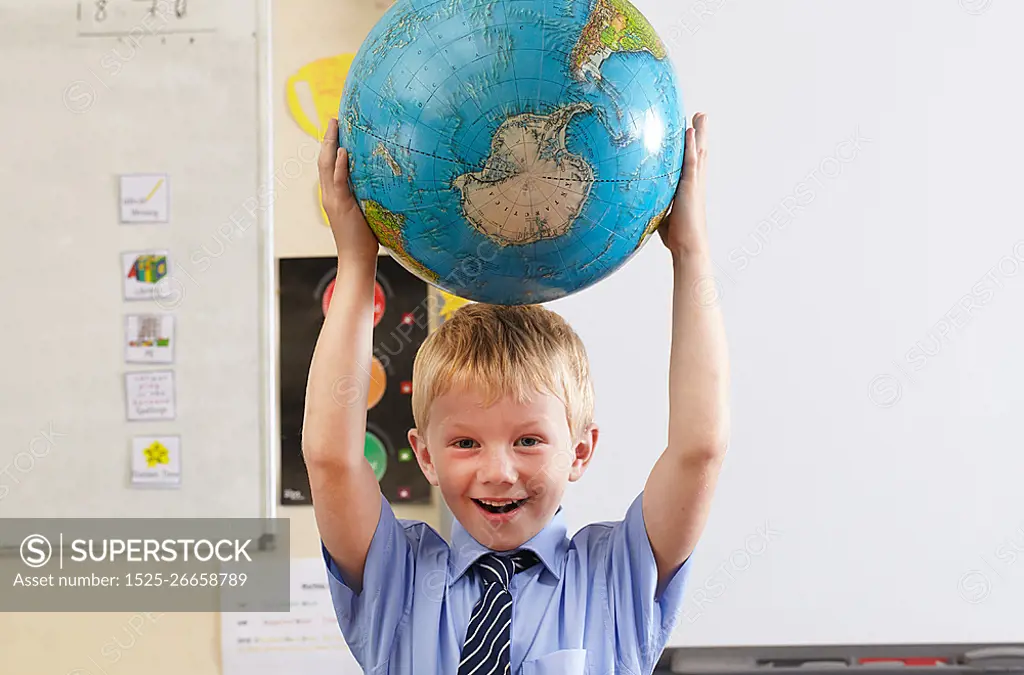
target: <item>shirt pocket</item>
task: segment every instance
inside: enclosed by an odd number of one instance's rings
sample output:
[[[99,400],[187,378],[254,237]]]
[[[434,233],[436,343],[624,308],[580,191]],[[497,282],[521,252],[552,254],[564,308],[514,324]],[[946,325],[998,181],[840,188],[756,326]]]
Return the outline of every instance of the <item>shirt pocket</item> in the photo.
[[[586,675],[586,659],[587,651],[583,649],[568,649],[554,652],[539,658],[522,663],[521,675]]]

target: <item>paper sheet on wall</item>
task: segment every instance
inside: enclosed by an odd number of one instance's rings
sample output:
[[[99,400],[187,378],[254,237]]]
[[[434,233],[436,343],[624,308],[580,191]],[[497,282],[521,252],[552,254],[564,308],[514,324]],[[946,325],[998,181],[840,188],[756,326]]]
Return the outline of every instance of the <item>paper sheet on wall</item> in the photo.
[[[128,421],[161,420],[174,420],[176,415],[174,371],[138,371],[125,373],[125,383],[127,407],[127,417]]]
[[[319,672],[343,675],[359,675],[363,672],[342,638],[327,585],[327,572],[322,558],[304,558],[291,560],[291,609],[289,613],[269,612],[221,613],[222,669],[224,675],[281,675],[285,673]]]

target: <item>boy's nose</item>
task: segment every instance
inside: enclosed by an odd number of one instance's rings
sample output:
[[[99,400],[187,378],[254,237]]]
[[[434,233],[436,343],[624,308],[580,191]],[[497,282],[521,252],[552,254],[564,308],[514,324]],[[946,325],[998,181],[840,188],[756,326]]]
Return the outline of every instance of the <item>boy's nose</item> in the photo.
[[[489,449],[482,454],[482,464],[480,468],[478,478],[483,483],[515,483],[518,475],[509,452],[503,449],[493,450]]]

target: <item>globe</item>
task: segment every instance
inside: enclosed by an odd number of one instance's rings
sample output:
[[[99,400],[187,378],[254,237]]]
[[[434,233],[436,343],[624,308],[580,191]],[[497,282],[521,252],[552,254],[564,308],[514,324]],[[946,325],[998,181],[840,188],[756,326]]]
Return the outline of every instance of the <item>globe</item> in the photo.
[[[607,277],[634,256],[657,228],[670,207],[681,170],[686,119],[675,74],[665,46],[644,16],[626,0],[397,0],[371,31],[352,62],[339,108],[339,144],[349,151],[351,189],[382,246],[405,268],[436,287],[467,300],[506,305],[543,303],[575,293]]]

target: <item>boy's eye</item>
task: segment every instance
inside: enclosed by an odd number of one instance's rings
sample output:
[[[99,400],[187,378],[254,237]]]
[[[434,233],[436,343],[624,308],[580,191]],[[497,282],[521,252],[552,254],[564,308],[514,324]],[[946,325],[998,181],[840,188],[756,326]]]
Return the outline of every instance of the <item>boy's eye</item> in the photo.
[[[539,439],[532,437],[525,437],[520,439],[520,443],[526,447],[534,447],[540,443]]]
[[[457,448],[464,449],[472,449],[476,443],[471,439],[459,439],[455,444]]]

